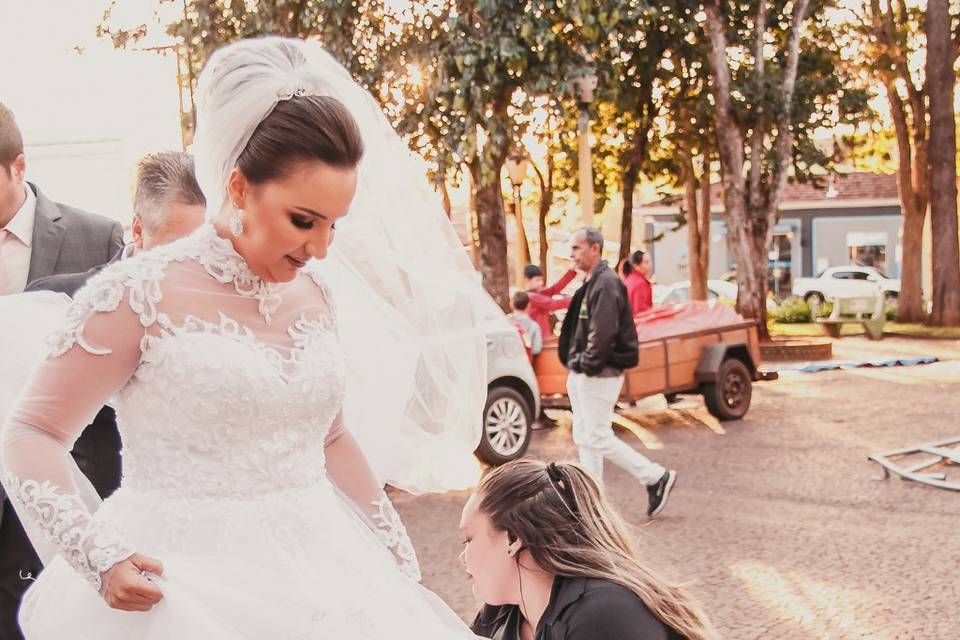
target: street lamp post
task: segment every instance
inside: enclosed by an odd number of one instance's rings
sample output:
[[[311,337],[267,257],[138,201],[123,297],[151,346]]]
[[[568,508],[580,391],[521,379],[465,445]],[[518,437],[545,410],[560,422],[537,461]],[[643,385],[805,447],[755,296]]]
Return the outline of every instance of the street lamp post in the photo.
[[[523,271],[525,266],[531,263],[531,259],[522,214],[520,190],[527,173],[529,162],[527,158],[518,153],[509,157],[506,162],[506,167],[513,189],[513,207],[517,230],[517,242],[518,246],[516,280],[518,288],[523,285]]]
[[[590,115],[589,111],[597,84],[597,78],[591,69],[584,74],[574,79],[575,95],[579,110],[578,125],[579,191],[581,206],[581,221],[583,225],[593,226],[594,207],[592,166],[589,133]]]

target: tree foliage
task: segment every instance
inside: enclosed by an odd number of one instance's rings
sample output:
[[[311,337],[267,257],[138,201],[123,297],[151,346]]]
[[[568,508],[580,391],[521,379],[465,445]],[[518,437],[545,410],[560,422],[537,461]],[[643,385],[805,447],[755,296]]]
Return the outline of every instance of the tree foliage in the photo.
[[[925,4],[908,4],[903,0],[867,0],[860,5],[848,8],[850,29],[838,35],[849,51],[848,64],[857,75],[861,85],[886,98],[896,138],[898,188],[903,219],[901,290],[898,301],[897,320],[904,322],[919,322],[925,317],[921,292],[922,229],[930,201],[931,176],[929,150],[932,133],[929,121],[929,84],[923,64],[917,64],[920,57],[926,55],[923,31]],[[947,7],[950,46],[948,51],[937,55],[947,55],[954,65],[960,54],[960,4],[954,0]],[[934,272],[942,265],[934,265]]]
[[[766,300],[769,273],[767,256],[784,189],[789,180],[818,182],[833,160],[814,144],[816,130],[856,121],[866,107],[866,94],[847,89],[849,82],[840,63],[840,52],[828,20],[832,0],[734,2],[712,0],[704,5],[715,126],[728,234],[737,269],[739,291],[738,308],[745,317],[759,320],[760,333],[766,338]]]

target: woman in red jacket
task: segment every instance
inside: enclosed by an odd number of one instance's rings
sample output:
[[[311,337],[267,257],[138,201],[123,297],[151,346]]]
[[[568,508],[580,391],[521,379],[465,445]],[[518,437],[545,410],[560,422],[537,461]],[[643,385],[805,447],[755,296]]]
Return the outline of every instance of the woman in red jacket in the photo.
[[[625,282],[633,315],[649,310],[653,306],[652,291],[652,286],[648,278],[652,272],[652,261],[649,254],[637,249],[623,266],[623,270],[625,274]]]

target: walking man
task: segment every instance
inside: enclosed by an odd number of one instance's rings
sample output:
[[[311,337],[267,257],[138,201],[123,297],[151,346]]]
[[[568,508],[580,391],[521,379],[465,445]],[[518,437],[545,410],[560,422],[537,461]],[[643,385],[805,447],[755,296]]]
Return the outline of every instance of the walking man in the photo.
[[[559,342],[559,355],[568,372],[568,394],[574,416],[573,437],[578,449],[581,464],[602,483],[604,458],[608,459],[634,476],[648,491],[648,516],[653,517],[660,513],[665,506],[677,474],[649,460],[616,436],[613,431],[611,417],[623,383],[625,370],[636,366],[639,357],[637,334],[625,285],[619,277],[602,258],[603,237],[595,227],[582,227],[575,232],[571,241],[571,257],[577,269],[585,274],[586,281],[574,295],[562,326]]]

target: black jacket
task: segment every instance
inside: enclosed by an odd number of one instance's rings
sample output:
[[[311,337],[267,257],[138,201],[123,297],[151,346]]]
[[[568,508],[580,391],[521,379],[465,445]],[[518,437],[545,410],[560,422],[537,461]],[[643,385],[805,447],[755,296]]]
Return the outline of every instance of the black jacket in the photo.
[[[639,353],[637,333],[625,285],[620,278],[604,261],[574,295],[562,325],[559,341],[559,358],[568,370],[592,376],[598,376],[606,369],[610,368],[622,370],[637,366]]]
[[[682,640],[681,636],[654,616],[639,598],[629,589],[601,579],[555,577],[549,602],[535,632],[535,640]],[[490,606],[486,604],[477,616],[472,626],[473,633],[485,637],[509,640],[507,630],[519,617],[519,608],[515,605]]]

